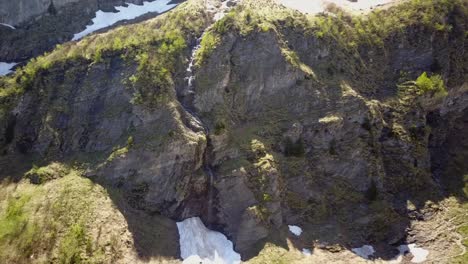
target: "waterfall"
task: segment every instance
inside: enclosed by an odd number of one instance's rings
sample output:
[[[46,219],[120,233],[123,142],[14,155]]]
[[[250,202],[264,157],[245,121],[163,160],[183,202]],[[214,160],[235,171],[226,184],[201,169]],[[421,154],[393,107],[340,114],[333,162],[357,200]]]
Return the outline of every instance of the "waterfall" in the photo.
[[[195,217],[176,223],[179,231],[181,255],[184,264],[197,264],[201,263],[208,264],[239,264],[241,261],[240,255],[234,251],[232,242],[227,239],[222,233],[217,232],[207,229],[199,217]],[[215,201],[215,175],[210,163],[211,144],[209,134],[209,129],[201,120],[194,109],[194,105],[193,101],[196,94],[195,84],[196,74],[196,56],[201,46],[202,39],[211,26],[208,26],[196,41],[196,45],[192,49],[189,63],[186,69],[185,86],[181,93],[182,98],[181,102],[185,102],[182,105],[188,113],[192,116],[194,121],[202,128],[206,135],[207,141],[207,146],[203,158],[203,169],[207,178],[207,199],[206,220],[208,225],[216,222]],[[206,9],[213,15],[214,21],[221,19],[227,11],[231,9],[235,4],[237,0],[222,1],[222,6],[217,8],[210,3],[206,3]]]
[[[193,108],[193,102],[190,102],[189,106],[184,106],[185,110],[192,116],[194,121],[201,127],[206,135],[207,139],[207,147],[203,157],[204,161],[204,165],[203,169],[205,173],[208,177],[208,193],[207,214],[207,218],[208,223],[214,222],[214,174],[212,169],[209,163],[209,158],[207,157],[209,152],[209,130],[203,123],[198,115],[194,111],[190,109],[190,104]],[[207,29],[200,35],[202,36],[198,38],[195,46],[192,50],[190,59],[188,65],[186,69],[186,77],[184,78],[186,82],[186,87],[182,95],[190,100],[194,99],[195,92],[194,87],[195,75],[195,71],[196,55],[198,51],[201,47],[201,41]]]
[[[195,79],[194,68],[195,64],[195,60],[196,54],[201,47],[201,41],[206,31],[207,30],[205,30],[200,38],[197,39],[196,45],[192,50],[190,61],[188,66],[186,70],[186,75],[185,79],[187,83],[187,91],[190,95],[194,93],[193,88],[193,83]]]
[[[206,156],[209,152],[209,130],[201,121],[199,117],[190,107],[184,106],[185,110],[192,116],[196,123],[202,127],[207,137],[207,149],[205,153],[204,162],[205,163],[204,170],[208,178],[208,198],[207,219],[210,224],[214,219],[214,174],[212,169],[209,164],[209,158]],[[213,25],[209,25],[203,32],[199,38],[197,38],[196,43],[191,52],[191,56],[186,71],[186,76],[184,79],[187,85],[181,95],[186,99],[193,100],[195,95],[194,82],[196,77],[195,72],[196,57],[197,53],[201,47],[201,43],[204,36],[211,27]],[[219,7],[215,7],[210,1],[206,2],[205,1],[206,9],[209,13],[213,14],[213,18],[215,22],[222,18],[229,10],[239,2],[238,0],[224,0]],[[193,107],[193,101],[188,105]]]
[[[214,190],[213,185],[214,187],[214,174],[211,167],[208,165],[206,165],[205,170],[205,171],[208,176],[209,180],[208,200],[207,219],[209,223],[211,223],[213,219],[213,212],[214,206],[213,202],[214,198]]]
[[[206,33],[211,27],[213,25],[209,25],[203,32],[201,36],[197,39],[195,47],[192,50],[191,57],[189,61],[189,64],[186,70],[186,75],[185,79],[187,83],[187,89],[188,87],[187,94],[193,94],[194,92],[193,87],[193,83],[195,79],[195,75],[194,70],[196,55],[198,51],[201,47],[201,43],[203,38]],[[210,3],[205,2],[206,8],[208,12],[213,14],[213,17],[215,22],[223,18],[225,14],[231,10],[240,0],[223,0],[221,6],[217,8]]]

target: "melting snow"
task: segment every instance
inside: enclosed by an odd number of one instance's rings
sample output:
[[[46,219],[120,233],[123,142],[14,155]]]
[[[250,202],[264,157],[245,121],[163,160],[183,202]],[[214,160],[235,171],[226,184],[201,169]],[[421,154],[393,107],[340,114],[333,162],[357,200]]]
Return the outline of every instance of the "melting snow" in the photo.
[[[367,245],[365,245],[359,248],[352,248],[352,251],[357,255],[363,258],[368,259],[374,255],[375,251],[373,247],[374,246]]]
[[[325,10],[328,4],[335,4],[338,6],[351,11],[368,11],[380,5],[389,4],[398,0],[357,0],[356,2],[352,2],[347,0],[307,0],[309,1],[301,0],[277,0],[282,4],[288,7],[293,8],[305,13],[314,14],[326,11]]]
[[[300,236],[301,235],[303,231],[299,226],[290,225],[288,226],[290,231],[290,232],[297,236]]]
[[[72,40],[78,40],[89,34],[98,30],[112,25],[120,21],[133,19],[147,13],[152,12],[157,12],[161,13],[170,10],[178,4],[170,4],[171,0],[156,0],[152,2],[143,2],[143,5],[128,4],[128,7],[122,6],[118,6],[115,8],[119,11],[117,13],[111,12],[104,12],[100,10],[96,12],[96,17],[92,21],[92,25],[88,25],[85,30],[79,33],[75,34]]]
[[[184,264],[238,264],[242,261],[240,255],[234,251],[232,242],[230,241],[221,233],[207,229],[202,222],[200,218],[195,217],[176,223],[179,231],[181,256]]]
[[[11,28],[12,29],[17,29],[15,27],[9,24],[1,23],[0,24],[0,25]]]
[[[399,256],[396,257],[396,261],[399,262],[406,253],[410,253],[414,256],[411,260],[412,263],[420,263],[425,261],[429,253],[429,251],[422,248],[418,248],[416,244],[411,244],[407,245],[401,245],[397,248],[400,252]]]
[[[8,74],[12,72],[13,72],[12,69],[18,63],[12,63],[0,62],[0,76],[3,76]]]

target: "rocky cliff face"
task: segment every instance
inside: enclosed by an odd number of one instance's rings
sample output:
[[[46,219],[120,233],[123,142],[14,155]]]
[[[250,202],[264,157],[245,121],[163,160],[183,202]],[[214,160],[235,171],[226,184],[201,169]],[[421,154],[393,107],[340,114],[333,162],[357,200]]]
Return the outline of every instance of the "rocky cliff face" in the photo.
[[[144,0],[131,0],[127,1],[119,0],[39,0],[27,1],[4,1],[0,2],[0,23],[3,23],[15,26],[15,29],[0,25],[0,61],[11,61],[20,62],[25,60],[42,54],[46,51],[50,51],[58,44],[71,40],[74,34],[83,30],[91,21],[95,17],[95,13],[99,10],[107,12],[116,11],[114,6],[120,6],[126,3],[142,4]],[[158,14],[149,14],[146,18],[153,17]],[[183,2],[177,0],[173,2]]]
[[[0,22],[12,25],[18,25],[31,19],[44,14],[48,12],[49,7],[54,7],[59,9],[67,4],[77,2],[80,0],[57,0],[53,1],[47,0],[38,0],[36,1],[0,1]]]
[[[131,3],[140,4],[145,0],[132,0],[128,1],[116,0],[32,0],[9,1],[3,0],[0,3],[0,23],[4,23],[15,26],[19,26],[23,23],[28,22],[33,19],[38,20],[41,16],[50,15],[55,15],[62,12],[62,10],[71,4],[75,4],[75,7],[80,7],[80,12],[87,12],[87,10],[112,10],[114,6],[122,5],[126,3]]]
[[[424,206],[429,201],[436,203],[446,195],[460,192],[460,187],[440,188],[460,180],[467,169],[449,158],[454,152],[461,161],[466,157],[465,137],[468,89],[466,84],[467,62],[465,34],[467,17],[466,7],[461,1],[421,3],[416,1],[361,20],[340,13],[318,17],[313,23],[304,15],[265,1],[244,1],[224,18],[213,24],[213,16],[200,1],[190,1],[172,12],[149,22],[117,29],[109,33],[64,46],[27,66],[13,76],[0,79],[2,87],[1,146],[2,177],[20,178],[32,164],[46,165],[53,161],[81,165],[85,176],[107,188],[119,190],[131,208],[177,220],[200,215],[208,225],[227,234],[244,259],[255,256],[266,242],[276,241],[285,224],[302,224],[306,232],[305,243],[335,251],[372,242],[387,250],[379,257],[392,258],[391,246],[405,240],[411,220],[428,218],[435,210]],[[442,75],[449,91],[445,99],[434,92],[422,93],[413,81],[424,72]],[[185,78],[191,49],[205,30],[197,56],[194,86],[188,87]],[[384,16],[388,19],[382,28],[375,28],[377,19]],[[398,16],[403,9],[409,10],[406,18]],[[419,18],[419,14],[427,14],[428,24]],[[444,182],[448,172],[455,180]],[[392,19],[399,20],[401,24],[395,28]],[[358,30],[366,27],[367,35]]]

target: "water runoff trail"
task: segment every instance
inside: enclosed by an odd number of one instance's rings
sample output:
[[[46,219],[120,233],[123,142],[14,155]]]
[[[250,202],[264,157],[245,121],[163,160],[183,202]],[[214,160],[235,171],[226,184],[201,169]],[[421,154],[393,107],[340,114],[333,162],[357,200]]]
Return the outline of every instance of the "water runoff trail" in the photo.
[[[181,255],[184,264],[237,264],[241,262],[240,254],[234,251],[234,244],[222,233],[210,230],[205,226],[199,217],[193,217],[177,223],[180,239],[180,245]],[[204,156],[204,170],[208,178],[208,191],[207,218],[210,223],[214,218],[214,184],[215,176],[212,168],[209,164],[209,154],[210,150],[209,129],[201,120],[194,110],[186,104],[184,108],[193,118],[196,123],[203,129],[207,137],[207,149]],[[189,105],[193,106],[193,99],[195,95],[194,83],[196,77],[195,73],[196,57],[197,53],[201,47],[201,42],[203,37],[212,25],[209,25],[197,40],[191,54],[185,77],[186,85],[185,89],[182,93],[182,96],[192,101]],[[231,0],[223,1],[220,7],[216,7],[211,0],[205,2],[207,11],[212,14],[215,22],[221,19],[234,6],[240,1],[238,0]]]

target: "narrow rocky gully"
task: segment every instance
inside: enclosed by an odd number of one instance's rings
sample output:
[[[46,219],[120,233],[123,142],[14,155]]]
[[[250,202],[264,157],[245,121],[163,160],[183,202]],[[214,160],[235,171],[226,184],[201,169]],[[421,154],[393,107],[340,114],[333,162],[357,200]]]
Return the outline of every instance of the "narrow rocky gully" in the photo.
[[[202,130],[206,137],[206,146],[203,155],[203,170],[206,177],[207,202],[206,207],[206,216],[201,219],[202,216],[189,218],[177,223],[179,231],[181,256],[185,263],[212,263],[240,263],[240,255],[233,250],[234,246],[232,242],[221,233],[210,231],[222,229],[217,224],[218,220],[216,214],[216,191],[215,183],[216,177],[212,164],[213,147],[211,143],[210,130],[197,113],[194,104],[196,89],[194,88],[196,75],[196,55],[200,48],[203,37],[207,31],[239,2],[238,0],[227,0],[222,2],[221,6],[216,7],[212,1],[206,0],[205,7],[212,16],[212,22],[197,39],[195,44],[192,49],[188,65],[186,69],[185,85],[182,90],[177,96],[181,105],[190,116],[187,126],[196,131]],[[213,252],[217,252],[217,256],[212,256]]]
[[[215,190],[214,186],[215,175],[210,160],[211,160],[210,155],[212,151],[210,136],[210,131],[208,127],[197,114],[193,103],[195,96],[194,82],[196,77],[196,57],[197,53],[201,47],[201,42],[206,32],[212,27],[215,22],[219,20],[235,6],[236,6],[239,0],[226,0],[222,2],[221,6],[216,7],[213,2],[209,0],[205,0],[205,7],[212,16],[214,21],[203,31],[200,37],[197,37],[196,44],[192,49],[191,55],[187,69],[186,68],[185,86],[181,93],[178,94],[178,98],[184,110],[190,114],[196,125],[202,128],[206,136],[207,143],[203,157],[203,170],[208,178],[207,181],[208,185],[207,188],[208,192],[207,217],[208,225],[212,227],[216,220],[214,213],[215,207]]]

